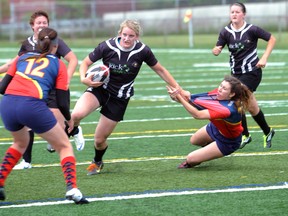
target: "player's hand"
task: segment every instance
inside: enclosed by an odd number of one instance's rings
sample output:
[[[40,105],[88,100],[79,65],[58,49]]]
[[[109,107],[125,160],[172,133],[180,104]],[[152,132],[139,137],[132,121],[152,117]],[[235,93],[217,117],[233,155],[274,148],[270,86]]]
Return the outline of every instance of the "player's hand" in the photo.
[[[92,75],[86,77],[81,80],[82,83],[90,87],[96,88],[104,84],[102,83],[104,82],[96,82],[92,81],[93,77],[93,74],[90,74]]]
[[[265,68],[267,61],[262,59],[263,58],[261,58],[256,65],[257,68]]]
[[[171,99],[178,102],[177,97],[177,96],[181,91],[183,89],[179,88],[175,88],[170,86],[166,86],[168,94],[169,94]]]
[[[190,99],[191,93],[190,92],[186,90],[182,90],[181,93],[180,93],[183,98],[187,101],[191,100]]]
[[[66,126],[68,126],[67,130],[68,132],[68,134],[70,134],[74,127],[74,122],[71,118],[69,121],[66,121]]]
[[[216,56],[217,56],[222,52],[222,48],[224,47],[221,46],[216,46],[212,49],[212,53]]]

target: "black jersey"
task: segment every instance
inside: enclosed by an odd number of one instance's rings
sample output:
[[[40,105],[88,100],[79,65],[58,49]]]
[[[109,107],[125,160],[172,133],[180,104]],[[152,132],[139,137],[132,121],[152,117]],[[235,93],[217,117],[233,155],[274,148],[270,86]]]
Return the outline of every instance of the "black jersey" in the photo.
[[[138,40],[131,49],[127,50],[122,48],[119,43],[120,38],[116,37],[103,42],[98,45],[89,55],[89,57],[92,62],[95,62],[101,58],[104,64],[109,67],[110,71],[110,77],[109,82],[102,85],[112,96],[120,98],[127,99],[134,95],[134,89],[133,87],[135,78],[136,78],[140,70],[142,63],[145,62],[149,66],[154,66],[158,62],[156,58],[150,48]]]
[[[237,30],[233,28],[232,24],[227,26],[220,32],[218,40],[215,46],[220,46],[224,47],[226,44],[230,53],[230,66],[232,74],[242,74],[256,70],[257,68],[255,67],[259,60],[257,52],[257,44],[259,38],[268,41],[272,35],[270,33],[256,26],[251,24],[245,23],[241,29]]]
[[[36,51],[37,53],[37,42],[34,37],[35,36],[31,36],[27,38],[22,45],[18,53],[18,57],[19,56],[23,54],[28,52],[32,52]],[[71,50],[67,45],[62,39],[58,38],[58,46],[57,51],[55,55],[60,59],[61,57],[65,57]]]

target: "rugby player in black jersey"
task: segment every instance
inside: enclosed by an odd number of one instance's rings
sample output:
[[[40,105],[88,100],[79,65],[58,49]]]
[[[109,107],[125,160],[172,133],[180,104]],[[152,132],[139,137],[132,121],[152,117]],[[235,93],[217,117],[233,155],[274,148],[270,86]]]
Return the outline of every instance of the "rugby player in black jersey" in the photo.
[[[262,77],[262,68],[265,68],[268,59],[274,47],[276,40],[274,36],[270,33],[257,26],[246,23],[245,18],[246,12],[246,8],[243,3],[235,2],[230,7],[230,22],[226,27],[221,30],[215,47],[213,48],[212,53],[217,56],[220,54],[225,45],[227,45],[230,55],[230,62],[231,74],[237,78],[250,89],[251,92],[255,92],[261,81]],[[272,139],[275,133],[274,129],[269,126],[262,111],[259,107],[254,94],[251,95],[248,110],[254,119],[263,131],[264,145],[265,148],[270,148],[272,144]],[[245,114],[242,117],[242,124],[244,129],[240,149],[252,141],[251,135],[249,133]],[[258,57],[257,48],[258,38],[268,42],[266,48],[261,58]]]
[[[28,37],[22,44],[17,56],[12,60],[8,62],[0,67],[0,73],[5,73],[8,69],[10,64],[19,56],[27,52],[32,51],[37,51],[37,41],[40,30],[44,28],[49,26],[49,18],[48,14],[44,11],[38,10],[31,15],[29,23],[33,32],[33,35]],[[59,58],[64,58],[68,63],[67,69],[68,77],[68,86],[78,64],[78,59],[74,53],[60,37],[58,40],[58,47],[57,51],[55,55]],[[27,169],[32,168],[31,161],[32,163],[32,149],[34,141],[34,132],[28,129],[30,137],[29,144],[23,156],[23,160],[19,164],[14,167],[14,169]],[[48,98],[47,104],[50,109],[54,114],[56,118],[62,127],[65,128],[65,124],[64,123],[65,119],[58,108],[56,100],[55,90],[52,90]],[[78,151],[84,149],[84,139],[82,135],[82,131],[80,127],[78,127],[79,133],[74,136],[74,140],[78,139],[76,140],[80,147],[76,146]],[[56,151],[48,143],[47,150],[51,152]],[[72,132],[78,132],[76,128]]]
[[[134,20],[125,20],[120,26],[117,37],[106,40],[99,44],[82,62],[79,69],[80,73],[81,82],[89,87],[87,89],[77,102],[72,112],[72,118],[76,126],[80,124],[80,121],[101,106],[100,111],[101,115],[95,131],[95,140],[94,142],[95,156],[91,164],[87,169],[89,175],[98,174],[103,167],[103,156],[108,146],[107,139],[113,131],[117,124],[123,119],[129,100],[134,94],[134,81],[140,71],[142,64],[145,63],[153,70],[169,85],[177,89],[181,89],[175,80],[165,67],[164,68],[156,58],[150,48],[144,44],[139,39],[141,28],[139,22]],[[110,71],[110,77],[109,81],[104,83],[98,82],[92,82],[91,77],[85,77],[85,73],[90,65],[101,60],[103,64],[109,67]]]

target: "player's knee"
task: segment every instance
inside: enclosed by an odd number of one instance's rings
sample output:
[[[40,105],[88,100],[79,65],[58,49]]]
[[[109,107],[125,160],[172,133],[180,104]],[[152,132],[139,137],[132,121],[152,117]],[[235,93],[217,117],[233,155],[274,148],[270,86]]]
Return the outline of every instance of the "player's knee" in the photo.
[[[94,143],[95,141],[95,145],[96,147],[101,149],[102,147],[107,146],[106,142],[107,138],[99,136],[96,137]]]
[[[191,145],[198,146],[200,145],[196,143],[198,143],[196,139],[195,139],[193,135],[190,139],[190,141]]]
[[[188,155],[186,161],[187,159],[187,163],[191,166],[193,167],[202,164],[200,163],[204,161],[199,158],[198,159],[195,157]]]
[[[249,113],[253,116],[257,115],[259,113],[260,109],[258,106],[255,107],[253,106],[249,108]]]

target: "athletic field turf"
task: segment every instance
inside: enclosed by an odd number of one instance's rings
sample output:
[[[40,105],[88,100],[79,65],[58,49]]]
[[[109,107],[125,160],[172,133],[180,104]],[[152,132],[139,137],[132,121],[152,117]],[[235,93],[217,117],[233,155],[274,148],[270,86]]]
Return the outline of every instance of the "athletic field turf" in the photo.
[[[243,149],[228,157],[204,163],[195,169],[179,170],[176,166],[182,162],[186,155],[197,148],[189,145],[189,138],[198,129],[208,122],[204,120],[195,120],[177,103],[171,101],[166,91],[165,84],[154,72],[144,65],[135,83],[135,95],[131,100],[124,121],[119,124],[109,140],[109,147],[104,159],[105,167],[100,175],[86,176],[86,168],[94,156],[93,143],[93,135],[99,116],[98,110],[84,119],[81,125],[86,139],[85,149],[81,152],[75,151],[78,163],[78,186],[91,202],[89,205],[78,206],[64,200],[65,187],[57,153],[51,154],[46,151],[46,142],[36,136],[33,152],[33,169],[13,171],[7,180],[5,189],[7,198],[4,202],[0,202],[0,215],[119,215],[163,215],[168,216],[183,215],[283,215],[288,213],[287,201],[288,177],[287,163],[288,153],[287,147],[288,129],[287,122],[288,92],[287,57],[288,51],[275,49],[269,59],[269,63],[264,70],[262,82],[256,94],[260,106],[266,116],[268,123],[276,130],[271,149],[263,149],[263,134],[248,113],[247,118],[253,141]],[[205,92],[218,86],[225,74],[229,74],[227,50],[217,57],[212,55],[210,49],[153,49],[160,62],[164,65],[184,88],[192,92]],[[79,83],[78,71],[71,84],[71,109],[86,87]],[[0,122],[0,156],[2,157],[12,140],[10,135]],[[0,52],[1,64],[17,54],[17,49],[1,48]],[[81,61],[94,47],[90,49],[72,49]],[[260,48],[259,55],[264,52]]]

